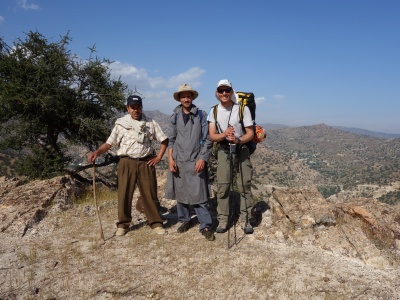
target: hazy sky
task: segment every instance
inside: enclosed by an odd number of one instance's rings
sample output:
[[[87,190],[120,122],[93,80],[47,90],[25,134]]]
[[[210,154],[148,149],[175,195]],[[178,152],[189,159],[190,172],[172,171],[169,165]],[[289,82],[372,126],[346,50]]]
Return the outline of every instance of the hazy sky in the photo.
[[[131,89],[136,88],[145,97],[144,110],[157,110],[170,114],[177,103],[172,96],[181,83],[188,83],[197,89],[200,95],[195,104],[206,111],[217,102],[214,95],[216,84],[220,79],[228,78],[237,91],[253,91],[257,98],[257,122],[298,126],[324,123],[330,125],[354,127],[391,133],[400,133],[400,0],[249,0],[245,1],[231,0],[124,0],[108,1],[70,0],[66,1],[44,0],[0,0],[0,35],[10,45],[18,38],[25,39],[25,33],[36,30],[50,40],[56,42],[69,31],[72,39],[68,49],[83,58],[89,58],[89,47],[96,45],[97,56],[115,61],[112,66],[114,76],[121,76]]]

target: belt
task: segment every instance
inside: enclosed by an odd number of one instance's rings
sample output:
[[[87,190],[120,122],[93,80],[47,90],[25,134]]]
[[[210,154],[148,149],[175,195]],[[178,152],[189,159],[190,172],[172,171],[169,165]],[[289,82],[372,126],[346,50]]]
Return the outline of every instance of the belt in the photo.
[[[139,158],[135,158],[128,156],[123,156],[120,158],[126,158],[136,161],[147,161],[154,156],[148,155],[148,156]]]

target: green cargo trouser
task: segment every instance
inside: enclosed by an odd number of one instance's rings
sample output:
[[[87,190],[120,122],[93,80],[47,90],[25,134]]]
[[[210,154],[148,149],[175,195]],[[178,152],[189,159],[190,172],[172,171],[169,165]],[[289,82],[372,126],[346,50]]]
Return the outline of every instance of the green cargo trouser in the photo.
[[[242,147],[238,154],[232,154],[233,167],[237,168],[236,179],[238,190],[240,194],[240,211],[241,213],[240,218],[243,225],[249,221],[251,216],[251,210],[253,206],[253,201],[251,191],[252,165],[250,161],[250,155],[247,147]],[[218,152],[217,184],[217,196],[218,206],[217,208],[219,224],[223,227],[227,224],[229,213],[229,199],[231,178],[230,159],[230,154],[220,148]]]

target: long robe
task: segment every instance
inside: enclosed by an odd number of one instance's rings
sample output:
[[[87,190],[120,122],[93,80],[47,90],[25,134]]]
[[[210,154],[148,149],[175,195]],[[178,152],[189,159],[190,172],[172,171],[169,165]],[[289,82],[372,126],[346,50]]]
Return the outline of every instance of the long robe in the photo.
[[[209,196],[209,186],[207,164],[201,173],[197,173],[194,171],[197,160],[202,159],[207,163],[210,157],[212,149],[212,143],[209,138],[207,116],[206,112],[200,110],[193,104],[186,125],[183,118],[182,107],[179,105],[174,111],[170,118],[172,133],[168,135],[169,141],[168,149],[172,147],[173,151],[172,156],[178,167],[178,173],[173,173],[168,170],[165,198],[170,199],[174,199],[181,203],[193,205],[203,203],[207,201]]]

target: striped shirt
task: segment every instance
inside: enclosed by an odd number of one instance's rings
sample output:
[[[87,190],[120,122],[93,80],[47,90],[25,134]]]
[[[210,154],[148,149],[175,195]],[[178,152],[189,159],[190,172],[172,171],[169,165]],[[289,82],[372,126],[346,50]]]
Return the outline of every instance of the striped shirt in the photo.
[[[154,153],[154,149],[152,146],[152,141],[155,140],[161,143],[163,141],[168,138],[167,137],[157,122],[152,119],[147,117],[143,113],[141,121],[145,122],[144,130],[146,134],[143,143],[137,142],[134,137],[133,138],[134,133],[132,128],[126,128],[118,124],[115,125],[109,137],[106,142],[108,145],[119,147],[117,151],[117,156],[128,156],[134,158],[141,158],[145,157]]]

